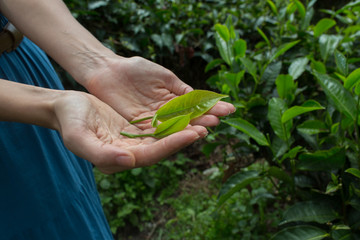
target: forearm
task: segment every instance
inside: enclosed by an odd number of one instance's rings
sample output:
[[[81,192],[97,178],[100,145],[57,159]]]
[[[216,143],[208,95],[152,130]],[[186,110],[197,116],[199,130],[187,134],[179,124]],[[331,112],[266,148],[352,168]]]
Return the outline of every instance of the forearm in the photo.
[[[0,0],[0,10],[16,27],[39,46],[75,78],[81,84],[86,87],[87,75],[91,75],[90,71],[94,71],[101,66],[106,63],[106,58],[113,57],[114,53],[105,47],[92,35],[82,26],[73,17],[65,5],[62,0]]]
[[[37,125],[53,129],[58,129],[56,117],[53,108],[55,100],[61,97],[62,91],[48,89],[27,85],[0,79],[0,121],[9,121],[18,122]]]

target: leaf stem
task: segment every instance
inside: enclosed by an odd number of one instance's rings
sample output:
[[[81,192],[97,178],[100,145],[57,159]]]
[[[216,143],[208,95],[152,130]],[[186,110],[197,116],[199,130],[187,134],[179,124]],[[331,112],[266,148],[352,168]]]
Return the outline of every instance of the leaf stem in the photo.
[[[153,134],[133,134],[125,132],[120,132],[121,135],[131,138],[142,137],[155,137],[155,135]]]
[[[134,124],[140,122],[153,118],[153,116],[148,116],[150,117],[146,117],[141,119],[130,121],[130,124]]]

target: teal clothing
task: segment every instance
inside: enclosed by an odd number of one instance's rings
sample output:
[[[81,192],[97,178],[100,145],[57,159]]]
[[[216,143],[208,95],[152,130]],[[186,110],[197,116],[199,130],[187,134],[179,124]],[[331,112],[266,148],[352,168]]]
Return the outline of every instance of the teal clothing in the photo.
[[[91,163],[77,157],[66,149],[58,132],[48,129],[32,125],[10,122],[0,122],[0,239],[5,240],[58,240],[103,240],[113,239],[109,226],[104,215],[94,179]],[[14,52],[4,53],[0,56],[0,78],[31,85],[55,89],[64,89],[45,53],[28,39],[24,38],[21,44]],[[0,14],[0,31],[8,21]]]

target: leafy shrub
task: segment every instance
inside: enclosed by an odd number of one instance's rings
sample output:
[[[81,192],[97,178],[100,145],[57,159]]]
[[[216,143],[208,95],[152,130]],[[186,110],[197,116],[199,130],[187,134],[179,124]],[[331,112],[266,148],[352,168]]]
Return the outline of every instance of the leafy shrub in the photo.
[[[104,210],[112,230],[115,236],[121,235],[123,231],[131,229],[133,233],[143,229],[142,223],[152,221],[154,217],[154,212],[156,212],[156,206],[161,204],[176,191],[178,182],[184,174],[185,169],[187,169],[186,164],[190,164],[191,160],[179,154],[176,161],[167,160],[153,166],[144,168],[139,168],[111,175],[105,175],[95,170],[95,176],[98,186]]]
[[[114,233],[125,225],[139,227],[139,223],[153,218],[156,202],[170,204],[178,213],[177,221],[170,221],[163,231],[170,239],[179,236],[190,238],[217,239],[221,238],[236,239],[242,234],[242,239],[263,239],[273,235],[273,239],[302,239],[313,238],[344,239],[359,238],[360,209],[359,204],[360,151],[359,136],[359,48],[359,2],[301,0],[231,1],[197,1],[193,0],[181,1],[113,1],[65,0],[74,14],[99,40],[123,56],[139,55],[153,60],[169,68],[194,87],[205,87],[197,83],[209,76],[208,86],[230,95],[237,108],[236,114],[226,119],[208,138],[210,143],[203,147],[206,155],[220,145],[229,168],[225,173],[226,182],[221,189],[217,200],[201,195],[185,195],[175,199],[167,199],[173,192],[186,169],[181,161],[175,163],[169,162],[148,168],[129,171],[111,176],[96,174],[105,211]],[[265,159],[260,168],[258,159]],[[218,208],[217,215],[208,215]],[[181,202],[187,203],[188,208],[182,207]],[[277,216],[285,208],[280,220]],[[207,62],[206,75],[202,72]],[[245,158],[253,154],[255,159]]]
[[[264,178],[273,179],[274,187],[278,190],[277,201],[283,206],[289,205],[283,215],[279,230],[271,239],[320,239],[324,238],[341,239],[359,238],[360,210],[359,206],[360,196],[359,99],[359,85],[360,76],[357,67],[359,53],[357,48],[359,24],[360,5],[359,1],[349,3],[338,10],[325,10],[321,11],[327,16],[313,22],[315,1],[309,1],[306,6],[298,0],[275,2],[269,0],[265,2],[268,6],[261,14],[268,19],[254,26],[259,37],[257,42],[251,41],[237,29],[236,17],[229,17],[224,25],[215,24],[215,39],[221,58],[214,60],[208,64],[206,71],[218,68],[216,74],[208,80],[209,84],[224,93],[230,94],[238,110],[236,116],[222,121],[232,128],[223,127],[215,135],[224,134],[235,143],[232,147],[235,156],[253,153],[259,157],[264,157],[271,167],[260,171],[251,171],[241,170],[230,178],[223,186],[219,196],[218,204],[222,204],[235,193],[252,183]]]

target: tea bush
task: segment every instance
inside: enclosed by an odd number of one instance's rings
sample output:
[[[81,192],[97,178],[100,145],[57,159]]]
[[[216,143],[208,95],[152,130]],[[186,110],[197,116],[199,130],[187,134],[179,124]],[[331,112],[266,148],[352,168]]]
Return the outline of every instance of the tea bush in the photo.
[[[205,154],[209,155],[214,151],[222,150],[224,158],[224,182],[218,197],[204,196],[201,189],[192,194],[171,198],[173,191],[188,170],[185,165],[192,161],[182,156],[177,162],[166,161],[156,166],[124,172],[110,176],[96,175],[105,210],[114,233],[125,225],[139,228],[143,222],[150,222],[156,211],[156,203],[169,205],[177,211],[177,217],[168,221],[158,234],[169,239],[217,239],[221,236],[227,239],[251,239],[359,239],[360,221],[360,178],[359,83],[360,77],[359,60],[360,1],[272,0],[257,1],[243,0],[237,1],[153,0],[149,1],[65,0],[75,17],[106,45],[123,56],[141,55],[170,68],[184,80],[196,88],[211,88],[231,96],[230,100],[237,108],[237,113],[224,120],[208,137],[208,142],[203,148]]]
[[[230,127],[214,134],[225,134],[228,139],[235,139],[232,149],[235,156],[252,153],[259,157],[264,157],[271,167],[260,171],[247,171],[243,169],[229,178],[220,191],[218,205],[222,204],[235,193],[260,179],[270,178],[278,191],[276,195],[277,202],[286,209],[283,215],[278,231],[271,239],[354,239],[359,238],[360,223],[360,185],[359,92],[360,71],[357,67],[359,53],[357,49],[360,7],[360,1],[351,2],[337,10],[321,10],[326,16],[313,22],[315,1],[310,1],[305,5],[299,0],[276,2],[267,0],[268,11],[261,14],[268,19],[254,26],[259,36],[258,41],[250,41],[238,28],[236,17],[230,16],[224,24],[215,24],[216,42],[221,58],[214,60],[208,64],[207,71],[217,67],[217,73],[207,81],[223,93],[230,94],[238,109],[237,115],[222,121]]]

